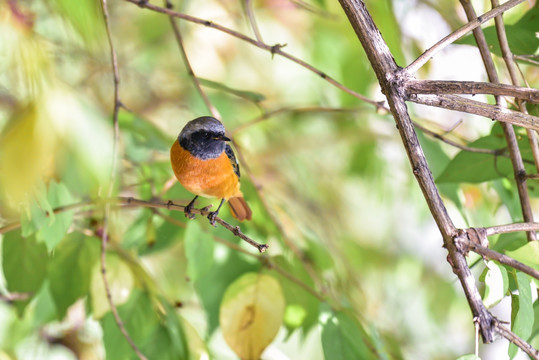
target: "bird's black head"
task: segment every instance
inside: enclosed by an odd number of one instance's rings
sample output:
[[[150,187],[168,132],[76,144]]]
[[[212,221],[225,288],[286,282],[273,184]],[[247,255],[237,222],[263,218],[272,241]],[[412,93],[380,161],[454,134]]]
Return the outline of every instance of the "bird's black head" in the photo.
[[[182,147],[198,158],[205,160],[219,157],[225,149],[225,141],[230,141],[230,139],[225,136],[225,129],[222,123],[213,117],[204,116],[206,117],[200,117],[187,123],[178,136],[178,141]]]

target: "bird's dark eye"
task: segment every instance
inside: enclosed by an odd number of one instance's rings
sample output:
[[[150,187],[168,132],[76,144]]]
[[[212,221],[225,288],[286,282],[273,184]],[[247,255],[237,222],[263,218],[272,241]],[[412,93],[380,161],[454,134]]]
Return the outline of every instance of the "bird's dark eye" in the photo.
[[[203,133],[202,131],[202,136],[204,139],[208,139],[210,136],[210,134],[209,133],[204,131]]]

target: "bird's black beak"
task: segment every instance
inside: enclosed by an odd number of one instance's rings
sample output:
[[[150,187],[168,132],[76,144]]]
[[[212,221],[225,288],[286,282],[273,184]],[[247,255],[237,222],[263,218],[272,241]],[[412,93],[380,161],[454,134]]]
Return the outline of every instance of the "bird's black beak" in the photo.
[[[230,141],[232,140],[224,135],[217,135],[219,136],[215,136],[213,139],[217,140],[226,141]]]

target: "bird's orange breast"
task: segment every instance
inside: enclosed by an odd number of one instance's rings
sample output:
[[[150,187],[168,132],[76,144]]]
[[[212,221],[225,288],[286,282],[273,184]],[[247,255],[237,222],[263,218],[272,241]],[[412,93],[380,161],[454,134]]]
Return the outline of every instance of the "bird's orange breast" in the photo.
[[[181,147],[177,139],[172,146],[170,152],[172,168],[177,179],[186,189],[196,195],[207,197],[223,198],[227,200],[232,197],[241,196],[241,192],[239,188],[239,180],[233,169],[229,159],[224,152],[219,157],[214,159],[202,160],[194,156],[188,151]]]

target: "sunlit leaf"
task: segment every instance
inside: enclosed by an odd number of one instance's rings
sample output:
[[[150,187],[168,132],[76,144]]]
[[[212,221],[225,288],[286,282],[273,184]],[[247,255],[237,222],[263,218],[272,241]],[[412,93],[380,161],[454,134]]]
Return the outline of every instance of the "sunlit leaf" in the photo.
[[[17,208],[28,200],[34,194],[35,188],[48,174],[54,163],[54,149],[56,137],[47,119],[40,112],[36,103],[32,103],[14,112],[5,129],[0,135],[0,189],[9,201],[7,205]]]
[[[509,282],[507,272],[505,267],[499,265],[492,261],[488,261],[486,264],[487,268],[485,270],[487,271],[484,279],[485,285],[485,292],[483,298],[484,305],[489,308],[497,304],[506,294],[508,290],[509,286]]]
[[[50,289],[55,302],[59,317],[63,318],[67,310],[77,299],[89,295],[92,268],[98,259],[100,246],[100,240],[95,237],[87,237],[80,233],[70,233],[56,249],[52,258],[49,264],[49,271]]]
[[[246,273],[229,286],[223,298],[220,311],[220,323],[224,337],[227,343],[241,359],[250,360],[257,360],[276,335],[283,321],[285,302],[280,285],[274,278],[268,275],[252,273]]]
[[[2,243],[2,259],[3,271],[7,285],[7,289],[11,292],[25,294],[29,299],[14,302],[20,316],[31,299],[39,290],[47,275],[48,255],[45,245],[37,242],[34,236],[22,237],[19,231],[13,231],[5,234]]]

